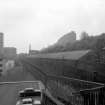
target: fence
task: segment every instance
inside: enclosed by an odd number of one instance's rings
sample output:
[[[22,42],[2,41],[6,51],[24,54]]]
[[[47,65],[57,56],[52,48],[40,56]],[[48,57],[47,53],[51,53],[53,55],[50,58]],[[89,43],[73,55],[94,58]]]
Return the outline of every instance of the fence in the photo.
[[[73,97],[71,98],[75,99],[73,101],[78,105],[105,105],[105,86],[100,86],[100,87],[89,89],[82,90],[78,92],[74,93]],[[81,94],[81,99],[79,99],[79,97]],[[76,98],[77,100],[78,101],[75,100]]]

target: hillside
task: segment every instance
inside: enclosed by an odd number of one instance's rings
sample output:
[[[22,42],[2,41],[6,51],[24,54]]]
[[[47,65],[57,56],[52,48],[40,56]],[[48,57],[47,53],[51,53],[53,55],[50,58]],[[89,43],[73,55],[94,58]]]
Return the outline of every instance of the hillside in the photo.
[[[66,34],[59,39],[56,44],[58,45],[62,45],[63,46],[67,44],[68,43],[74,43],[76,40],[76,34],[73,30],[72,32],[70,32]]]
[[[90,49],[94,50],[99,49],[105,47],[105,33],[103,33],[97,36],[88,36],[84,38],[83,38],[80,40],[74,41],[72,44],[70,40],[71,40],[69,36],[69,34],[65,35],[59,39],[57,43],[53,45],[48,47],[48,48],[43,49],[41,52],[43,53],[47,53],[60,52],[70,51],[79,50],[86,50]]]

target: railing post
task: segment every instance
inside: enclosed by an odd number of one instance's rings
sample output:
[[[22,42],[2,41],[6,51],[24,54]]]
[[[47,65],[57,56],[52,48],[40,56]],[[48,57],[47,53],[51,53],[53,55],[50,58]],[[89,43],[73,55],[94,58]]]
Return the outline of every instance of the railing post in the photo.
[[[47,81],[48,77],[49,76],[45,76],[45,90],[47,89],[47,85],[48,79]]]

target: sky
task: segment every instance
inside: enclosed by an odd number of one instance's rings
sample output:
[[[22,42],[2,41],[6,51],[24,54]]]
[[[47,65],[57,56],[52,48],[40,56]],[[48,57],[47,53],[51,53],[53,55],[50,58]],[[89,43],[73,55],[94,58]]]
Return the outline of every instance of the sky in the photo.
[[[77,32],[77,38],[78,38],[81,32],[85,31],[89,33],[89,35],[97,35],[101,33],[105,32],[105,0],[0,0],[0,32],[4,32],[4,46],[7,47],[16,47],[18,52],[19,53],[23,53],[28,52],[29,46],[30,43],[33,50],[39,50],[53,44],[54,43],[62,36],[67,33],[73,30]]]

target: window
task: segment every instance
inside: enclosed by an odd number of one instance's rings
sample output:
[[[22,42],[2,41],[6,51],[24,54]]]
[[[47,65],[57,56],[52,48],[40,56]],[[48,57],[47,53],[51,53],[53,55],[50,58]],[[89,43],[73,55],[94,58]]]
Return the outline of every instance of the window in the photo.
[[[30,92],[26,93],[22,92],[24,93],[20,93],[20,97],[34,97],[32,96],[37,97],[41,97],[41,93],[39,92]]]
[[[4,65],[0,64],[0,68],[1,67]]]
[[[0,62],[1,61],[4,59],[0,58]]]
[[[1,72],[4,70],[0,69],[0,73]]]

